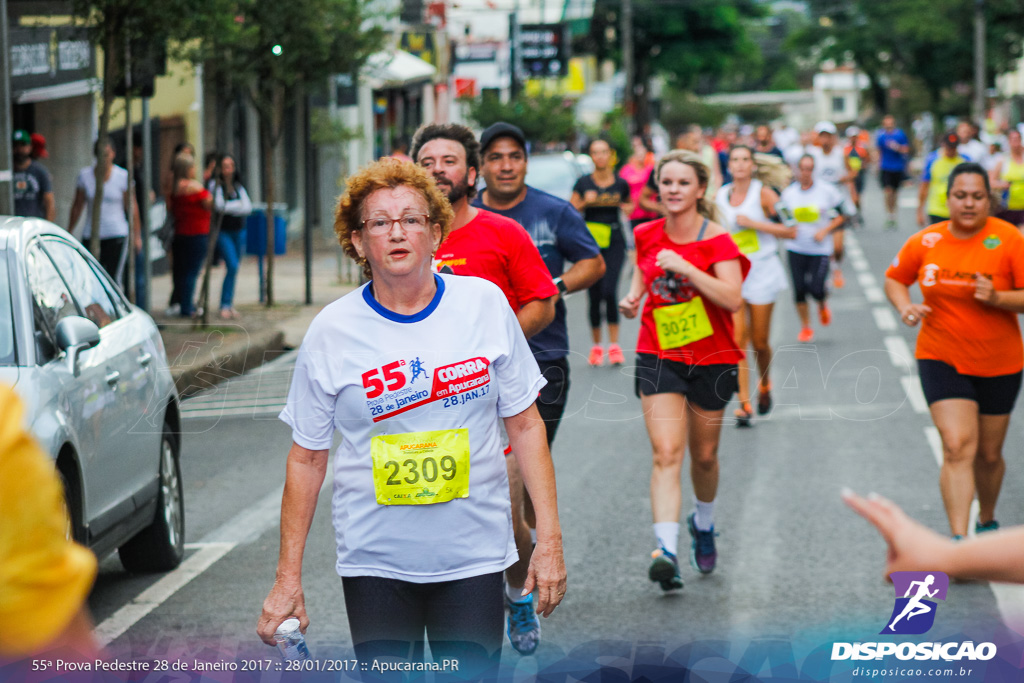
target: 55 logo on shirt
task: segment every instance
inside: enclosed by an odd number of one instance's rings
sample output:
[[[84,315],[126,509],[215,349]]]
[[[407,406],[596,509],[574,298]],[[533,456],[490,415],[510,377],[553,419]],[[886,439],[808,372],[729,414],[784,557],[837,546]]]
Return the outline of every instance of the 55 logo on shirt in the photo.
[[[387,364],[380,368],[373,369],[362,374],[363,387],[367,390],[366,395],[367,399],[372,399],[380,396],[386,391],[390,392],[397,391],[406,385],[406,375],[399,369],[407,364],[405,360],[399,360]]]

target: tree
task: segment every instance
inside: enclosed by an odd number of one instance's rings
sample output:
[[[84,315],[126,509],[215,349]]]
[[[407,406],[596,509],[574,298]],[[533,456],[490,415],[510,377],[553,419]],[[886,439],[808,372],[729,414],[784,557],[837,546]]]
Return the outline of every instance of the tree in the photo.
[[[799,41],[805,48],[814,48],[821,60],[852,61],[867,75],[874,104],[879,111],[888,110],[886,78],[901,74],[918,79],[928,91],[933,109],[939,108],[943,93],[956,84],[973,82],[973,21],[974,3],[961,0],[902,0],[898,2],[880,2],[876,0],[810,0],[809,5],[815,21],[805,30]],[[1024,0],[984,0],[987,23],[987,76],[1005,71],[1021,54],[1024,43]]]
[[[71,0],[73,14],[89,26],[93,43],[101,48],[103,56],[103,71],[101,105],[97,146],[97,162],[109,141],[109,128],[115,85],[124,80],[125,51],[131,42],[140,40],[153,41],[155,36],[167,36],[172,34],[181,16],[188,16],[201,3],[197,0],[149,0],[140,3],[135,0]],[[99,257],[99,220],[102,202],[93,200],[91,216],[92,231],[89,247],[94,256]],[[94,197],[103,198],[105,177],[96,177]],[[129,235],[129,246],[132,241]]]
[[[707,90],[716,78],[740,64],[756,59],[756,51],[746,32],[744,19],[761,16],[762,8],[752,0],[722,0],[715,2],[700,0],[635,0],[633,7],[634,22],[636,126],[641,127],[649,121],[647,85],[652,75],[660,74],[677,88],[691,90]],[[595,53],[599,59],[612,58],[621,64],[621,54],[617,41],[608,42],[609,29],[619,25],[620,0],[596,0],[590,35],[580,46]]]
[[[207,0],[202,8],[182,21],[188,25],[189,34],[199,40],[188,46],[190,60],[204,65],[204,71],[219,82],[241,90],[259,113],[264,190],[267,212],[266,304],[273,306],[274,236],[273,205],[276,198],[274,155],[282,136],[286,108],[305,92],[322,86],[331,74],[356,74],[366,58],[382,46],[384,30],[368,21],[363,0]]]
[[[485,128],[496,122],[502,121],[513,122],[521,129],[528,140],[541,143],[554,142],[573,142],[576,131],[576,120],[573,101],[557,95],[528,96],[520,94],[506,103],[501,102],[498,97],[486,96],[468,100],[468,117],[481,128]]]

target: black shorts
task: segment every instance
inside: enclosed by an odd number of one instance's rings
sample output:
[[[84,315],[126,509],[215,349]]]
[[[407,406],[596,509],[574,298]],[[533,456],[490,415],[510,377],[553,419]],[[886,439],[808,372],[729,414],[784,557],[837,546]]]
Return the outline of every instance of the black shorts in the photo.
[[[690,365],[679,361],[659,359],[656,354],[638,353],[635,370],[635,392],[637,396],[665,393],[681,393],[689,401],[707,411],[716,411],[724,409],[738,388],[737,366],[732,364]]]
[[[984,377],[960,374],[954,367],[941,361],[929,359],[918,359],[918,371],[924,395],[929,405],[935,402],[947,399],[965,399],[978,403],[979,415],[1005,415],[1012,412],[1022,383],[1022,372],[991,377]]]
[[[880,178],[881,186],[888,189],[898,190],[900,186],[904,181],[906,177],[904,171],[890,171],[882,170]]]
[[[541,417],[545,422],[548,446],[552,445],[565,409],[570,382],[569,371],[569,364],[566,358],[548,361],[538,360],[538,365],[547,383],[540,391],[536,404]]]

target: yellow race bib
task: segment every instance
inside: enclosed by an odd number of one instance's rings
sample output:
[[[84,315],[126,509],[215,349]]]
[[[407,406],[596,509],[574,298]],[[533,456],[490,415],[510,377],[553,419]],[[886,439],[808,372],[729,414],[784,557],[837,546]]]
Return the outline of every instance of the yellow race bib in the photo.
[[[700,296],[695,296],[691,301],[657,308],[653,312],[659,344],[662,351],[681,347],[708,337],[713,334],[713,329],[702,300]]]
[[[371,451],[376,502],[380,505],[423,505],[447,502],[457,498],[467,498],[469,493],[470,446],[467,428],[375,436],[371,440]]]
[[[604,249],[610,246],[612,234],[612,225],[595,222],[586,222],[587,227],[594,238],[599,248]]]
[[[759,251],[759,241],[757,231],[753,229],[743,229],[732,234],[733,239],[742,254],[750,254]]]
[[[793,210],[794,217],[797,222],[806,223],[816,223],[820,218],[819,209],[815,206],[808,206],[804,207],[798,207]]]
[[[1024,181],[1011,181],[1008,194],[1007,208],[1011,210],[1019,210],[1024,209]]]

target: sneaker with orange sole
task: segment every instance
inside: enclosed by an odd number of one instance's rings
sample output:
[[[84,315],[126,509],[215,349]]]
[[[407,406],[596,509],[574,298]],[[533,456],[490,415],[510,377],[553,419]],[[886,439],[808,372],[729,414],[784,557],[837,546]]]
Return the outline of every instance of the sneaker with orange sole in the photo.
[[[822,303],[819,309],[819,316],[822,326],[829,326],[832,320],[832,315],[830,310],[826,304]]]
[[[610,344],[608,351],[608,360],[611,365],[622,365],[624,362],[624,355],[621,347],[617,344]]]
[[[812,328],[808,327],[803,327],[798,334],[797,337],[798,342],[804,343],[808,343],[813,341],[814,336],[814,332]]]
[[[842,271],[838,267],[833,270],[833,278],[832,276],[833,286],[837,289],[842,289],[845,285],[845,280]]]
[[[589,352],[588,363],[593,367],[598,367],[604,364],[604,349],[599,345],[594,345]]]

